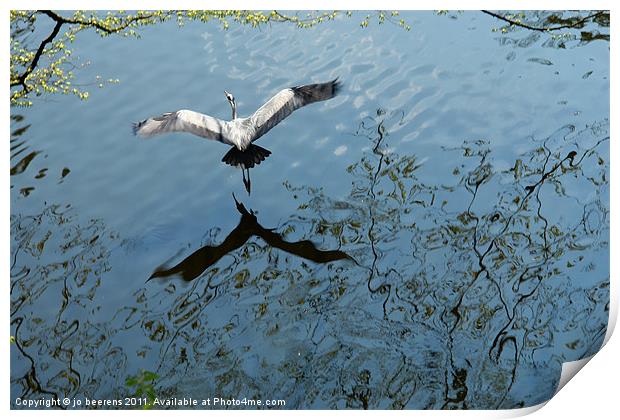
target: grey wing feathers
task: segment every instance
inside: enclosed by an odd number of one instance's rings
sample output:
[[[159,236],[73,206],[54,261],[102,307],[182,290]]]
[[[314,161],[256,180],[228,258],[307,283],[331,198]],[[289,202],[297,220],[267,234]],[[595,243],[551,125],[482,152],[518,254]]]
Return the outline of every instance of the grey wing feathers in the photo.
[[[337,78],[329,82],[324,83],[305,85],[291,88],[302,105],[299,106],[304,106],[311,103],[330,99],[336,96],[339,92],[341,88],[341,83]]]
[[[149,137],[160,134],[172,132],[187,132],[202,137],[225,142],[222,136],[222,127],[223,121],[197,112],[186,110],[181,110],[174,112],[166,113],[157,117],[152,117],[140,122],[133,124],[133,131],[135,135],[139,135],[143,137]]]
[[[315,84],[304,85],[285,89],[281,91],[273,97],[253,114],[250,119],[256,130],[252,141],[257,139],[268,131],[297,109],[309,104],[330,99],[337,95],[341,87],[341,83],[336,78],[330,82]]]

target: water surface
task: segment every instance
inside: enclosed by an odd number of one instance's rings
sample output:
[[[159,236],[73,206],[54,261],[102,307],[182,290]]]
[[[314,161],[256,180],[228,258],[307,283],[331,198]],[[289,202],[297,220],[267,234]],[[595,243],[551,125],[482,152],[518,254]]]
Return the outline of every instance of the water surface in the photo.
[[[288,408],[511,408],[536,404],[552,397],[563,363],[596,353],[606,332],[609,294],[609,42],[597,38],[589,43],[582,33],[608,30],[599,21],[561,37],[517,28],[502,34],[500,21],[476,11],[442,17],[430,12],[407,12],[411,32],[389,24],[360,28],[356,16],[304,30],[281,24],[255,29],[191,23],[180,29],[173,22],[144,29],[141,40],[106,38],[83,32],[73,48],[75,59],[93,62],[77,76],[87,83],[98,75],[120,79],[120,84],[99,89],[94,85],[86,103],[71,97],[43,97],[31,109],[13,109],[11,126],[11,334],[17,338],[11,353],[11,397],[122,398],[136,391],[125,380],[145,370],[159,375],[153,384],[158,396],[284,399]],[[252,194],[245,193],[239,170],[219,162],[228,148],[184,134],[172,134],[145,141],[132,137],[131,122],[177,109],[191,109],[221,118],[231,116],[223,89],[235,94],[240,115],[247,116],[281,88],[337,78],[345,83],[339,97],[297,111],[257,142],[274,153],[252,172]]]

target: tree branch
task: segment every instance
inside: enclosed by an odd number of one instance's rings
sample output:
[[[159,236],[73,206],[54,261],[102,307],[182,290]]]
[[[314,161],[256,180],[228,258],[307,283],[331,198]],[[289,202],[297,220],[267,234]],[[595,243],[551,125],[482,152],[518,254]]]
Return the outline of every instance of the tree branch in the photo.
[[[98,29],[108,34],[119,32],[127,28],[132,24],[138,21],[152,18],[152,15],[138,16],[133,17],[122,24],[115,28],[108,28],[96,21],[85,21],[77,19],[72,19],[66,18],[50,10],[38,10],[37,12],[45,15],[52,19],[56,23],[52,31],[47,38],[44,39],[39,46],[31,62],[23,73],[10,83],[10,87],[18,86],[22,86],[25,92],[29,92],[30,88],[26,83],[26,79],[34,70],[37,66],[46,46],[53,41],[60,31],[61,27],[65,24],[70,24],[88,26]]]
[[[18,77],[16,81],[10,83],[10,87],[21,85],[24,89],[27,93],[30,89],[25,82],[26,79],[32,72],[36,67],[40,58],[42,55],[45,48],[48,43],[52,42],[59,32],[63,22],[59,21],[56,21],[56,24],[53,29],[49,36],[42,41],[38,48],[32,61],[26,70]]]
[[[301,19],[297,16],[288,16],[282,14],[275,9],[273,12],[274,17],[276,17],[278,22],[291,22],[300,25],[311,23],[320,19],[324,19],[329,17],[331,13],[324,12],[320,15],[315,16]]]
[[[86,21],[78,19],[69,19],[55,13],[50,10],[41,10],[38,12],[45,14],[58,23],[58,22],[70,24],[74,24],[86,26],[90,26],[100,30],[108,34],[110,34],[118,32],[128,28],[132,24],[139,21],[149,19],[153,17],[153,15],[136,16],[132,17],[122,24],[115,28],[108,28],[96,21]]]
[[[550,27],[537,27],[533,26],[509,19],[501,15],[491,12],[487,10],[481,10],[481,12],[506,22],[512,25],[522,27],[527,29],[532,30],[543,32],[553,31],[562,29],[573,28],[577,27],[591,19],[595,18],[605,13],[604,11],[600,11],[589,15],[572,24],[567,24],[558,26]]]

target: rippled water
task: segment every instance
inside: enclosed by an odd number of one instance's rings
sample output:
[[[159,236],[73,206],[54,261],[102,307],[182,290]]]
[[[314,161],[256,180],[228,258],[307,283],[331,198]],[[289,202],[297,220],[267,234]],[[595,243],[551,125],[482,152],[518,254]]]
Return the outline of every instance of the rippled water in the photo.
[[[235,27],[223,32],[216,25],[190,24],[180,29],[173,23],[144,29],[141,40],[105,38],[83,32],[73,49],[78,61],[93,61],[79,73],[80,79],[119,78],[120,84],[98,89],[93,85],[89,101],[58,97],[40,98],[30,110],[13,109],[11,147],[11,333],[17,338],[11,353],[11,397],[121,398],[139,392],[125,381],[146,371],[158,374],[152,385],[158,397],[285,399],[287,408],[509,408],[536,404],[553,396],[563,362],[594,354],[602,343],[607,323],[609,296],[609,42],[582,35],[608,29],[594,22],[561,38],[522,29],[494,32],[502,23],[477,11],[440,17],[427,11],[403,14],[412,25],[410,33],[390,24],[361,29],[356,16],[303,31],[280,23],[260,30]],[[234,93],[241,116],[246,116],[283,87],[333,79],[339,75],[345,87],[336,99],[302,108],[257,142],[274,153],[252,172],[252,195],[245,193],[239,170],[219,162],[228,148],[178,133],[142,142],[131,135],[131,122],[176,109],[192,109],[225,119],[231,114],[222,90]]]

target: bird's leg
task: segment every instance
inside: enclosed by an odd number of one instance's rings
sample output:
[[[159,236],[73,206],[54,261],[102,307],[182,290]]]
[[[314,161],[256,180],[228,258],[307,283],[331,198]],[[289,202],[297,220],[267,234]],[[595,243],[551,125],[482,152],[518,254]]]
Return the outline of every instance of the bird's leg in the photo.
[[[251,184],[249,172],[249,168],[242,168],[243,182],[247,192],[248,192],[248,195],[250,195],[251,189]],[[245,175],[247,170],[247,179]]]

